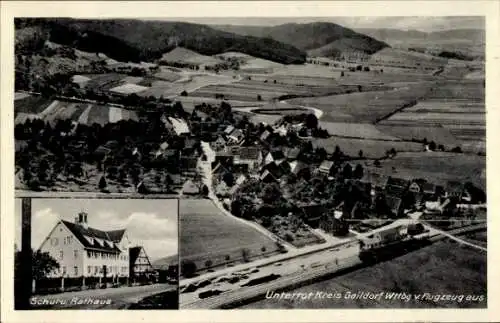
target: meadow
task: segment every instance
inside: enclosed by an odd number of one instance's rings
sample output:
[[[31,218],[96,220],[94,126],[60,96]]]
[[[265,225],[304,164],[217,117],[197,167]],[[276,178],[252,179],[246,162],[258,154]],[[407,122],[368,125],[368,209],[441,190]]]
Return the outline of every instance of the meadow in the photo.
[[[180,218],[180,256],[181,260],[189,260],[194,261],[199,270],[244,262],[243,257],[243,249],[248,250],[248,256],[252,259],[276,253],[278,249],[275,243],[270,239],[254,229],[245,225],[233,218],[222,214],[218,208],[210,200],[204,199],[197,200],[193,199],[181,199],[179,208]]]
[[[323,148],[329,153],[333,153],[338,145],[342,152],[349,156],[358,157],[359,151],[363,150],[363,156],[367,158],[380,158],[386,156],[386,151],[393,148],[398,152],[419,152],[424,150],[423,145],[419,143],[398,141],[371,140],[367,139],[344,138],[338,137],[332,137],[324,139],[312,139],[313,146]]]

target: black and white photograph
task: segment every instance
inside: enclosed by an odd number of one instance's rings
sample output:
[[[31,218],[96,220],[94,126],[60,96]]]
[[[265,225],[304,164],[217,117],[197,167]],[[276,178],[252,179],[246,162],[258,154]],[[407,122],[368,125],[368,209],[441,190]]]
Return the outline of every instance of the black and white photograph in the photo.
[[[181,18],[15,18],[15,93],[14,98],[15,188],[17,196],[49,196],[54,198],[17,199],[16,272],[16,305],[23,309],[98,309],[350,309],[373,308],[405,309],[487,308],[486,69],[486,17],[477,16],[207,17]],[[97,194],[104,199],[61,198]]]
[[[120,199],[16,199],[16,216],[15,271],[15,302],[18,309],[178,309],[178,274],[177,199],[144,200]]]

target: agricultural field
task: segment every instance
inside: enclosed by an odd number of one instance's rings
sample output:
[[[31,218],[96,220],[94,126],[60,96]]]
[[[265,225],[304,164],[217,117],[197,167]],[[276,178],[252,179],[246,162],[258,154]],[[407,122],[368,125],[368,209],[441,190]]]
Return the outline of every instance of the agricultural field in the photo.
[[[208,267],[215,267],[243,262],[243,249],[248,250],[249,259],[254,259],[276,253],[278,249],[274,242],[254,229],[243,224],[236,219],[222,214],[220,211],[210,200],[204,199],[197,200],[193,199],[181,199],[179,208],[180,218],[180,256],[181,260],[193,260],[199,270]],[[207,261],[211,261],[210,266],[207,266]]]
[[[322,147],[329,153],[334,153],[336,145],[347,155],[357,157],[360,150],[363,150],[363,156],[367,158],[380,158],[386,156],[386,151],[393,148],[398,152],[420,152],[424,150],[423,145],[419,143],[409,142],[395,141],[377,140],[359,139],[335,137],[329,137],[331,138],[319,139],[313,139],[313,145],[316,147]]]
[[[211,85],[226,84],[237,81],[229,76],[210,74],[196,74],[190,75],[186,75],[184,80],[179,80],[174,83],[163,81],[156,81],[152,83],[152,86],[148,89],[139,93],[142,96],[150,96],[152,95],[156,97],[162,96],[167,97],[177,97],[185,90],[190,96],[199,89],[207,87]],[[215,92],[207,96],[209,97],[214,97]],[[197,96],[204,96],[202,95],[194,95]]]
[[[181,47],[177,47],[170,51],[162,55],[161,61],[170,62],[187,63],[192,64],[211,65],[215,65],[222,62],[221,60],[214,57],[210,56],[203,55],[188,49]]]
[[[384,48],[371,56],[369,63],[376,64],[381,64],[387,66],[391,66],[407,68],[411,68],[431,70],[447,65],[447,59],[437,57],[427,54],[392,48]]]
[[[330,135],[334,136],[356,138],[370,139],[387,140],[397,141],[401,139],[396,137],[379,130],[375,125],[367,123],[363,124],[359,123],[350,123],[330,122],[326,122],[320,121],[319,125],[322,129],[326,129]]]
[[[161,66],[160,67],[160,71],[154,74],[154,78],[165,81],[170,82],[174,82],[182,78],[181,77],[181,76],[172,69],[167,67]]]
[[[383,133],[406,141],[421,140],[427,139],[428,142],[434,141],[437,144],[441,144],[448,148],[456,147],[460,143],[450,130],[442,126],[420,126],[416,123],[404,125],[385,125],[385,123],[376,124],[376,128]]]
[[[472,154],[461,154],[445,152],[400,152],[394,158],[381,161],[381,167],[375,167],[372,162],[366,162],[364,166],[366,172],[376,173],[388,176],[395,176],[408,179],[417,178],[423,178],[433,183],[442,185],[451,180],[457,180],[461,182],[465,182],[469,181],[480,187],[485,188],[486,184],[486,180],[484,176],[484,171],[486,167],[486,157]]]
[[[14,104],[15,116],[15,124],[24,123],[27,118],[39,118],[52,123],[58,120],[70,119],[79,123],[88,124],[97,123],[103,125],[109,122],[116,122],[120,120],[129,119],[138,120],[136,112],[114,107],[83,103],[55,100],[50,100],[36,96],[31,96],[20,100],[16,100]]]
[[[105,74],[82,74],[82,76],[90,78],[90,80],[86,83],[85,88],[90,89],[96,91],[107,91],[113,88],[121,85],[126,83],[122,80],[129,76],[125,74],[111,73]]]
[[[450,241],[443,241],[410,253],[395,259],[364,268],[293,290],[292,292],[306,293],[320,291],[328,291],[342,293],[374,292],[402,292],[416,294],[429,293],[433,295],[439,294],[472,295],[484,295],[483,301],[469,302],[464,301],[460,303],[449,301],[434,302],[430,301],[374,300],[333,299],[329,298],[319,299],[311,298],[307,300],[299,299],[292,299],[272,300],[266,299],[241,307],[247,309],[273,309],[280,308],[284,309],[301,308],[309,309],[314,308],[459,308],[487,308],[487,278],[487,254]]]
[[[432,85],[425,83],[418,83],[413,86],[384,91],[376,91],[355,93],[318,97],[292,99],[287,102],[298,105],[311,106],[323,110],[325,114],[323,115],[322,120],[332,122],[351,122],[356,123],[375,122],[393,112],[407,105],[411,105],[415,101],[426,95]]]

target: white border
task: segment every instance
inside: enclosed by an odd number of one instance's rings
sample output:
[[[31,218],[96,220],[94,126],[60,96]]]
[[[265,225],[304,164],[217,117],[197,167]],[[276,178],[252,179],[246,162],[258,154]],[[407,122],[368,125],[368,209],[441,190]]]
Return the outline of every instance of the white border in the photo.
[[[495,266],[499,261],[499,228],[498,205],[500,189],[494,167],[499,161],[497,138],[500,127],[499,102],[496,98],[500,82],[499,67],[499,1],[486,1],[323,1],[293,2],[277,1],[269,2],[259,1],[235,2],[231,1],[205,2],[67,2],[63,1],[45,2],[1,1],[1,8],[1,83],[1,170],[1,214],[2,230],[1,297],[2,322],[112,322],[132,322],[139,321],[160,322],[258,322],[278,322],[293,321],[298,322],[357,321],[452,321],[457,322],[476,321],[500,321],[498,292],[500,271]],[[14,227],[14,190],[13,167],[14,163],[13,128],[13,17],[84,17],[88,18],[105,17],[111,18],[124,17],[135,18],[180,17],[299,17],[356,16],[471,16],[475,15],[486,16],[487,34],[487,85],[486,93],[487,119],[487,161],[488,217],[489,222],[488,233],[488,310],[409,310],[405,309],[391,310],[376,309],[370,310],[299,310],[287,311],[273,310],[217,311],[213,310],[197,311],[92,311],[91,316],[81,311],[13,311],[13,255],[12,251]]]

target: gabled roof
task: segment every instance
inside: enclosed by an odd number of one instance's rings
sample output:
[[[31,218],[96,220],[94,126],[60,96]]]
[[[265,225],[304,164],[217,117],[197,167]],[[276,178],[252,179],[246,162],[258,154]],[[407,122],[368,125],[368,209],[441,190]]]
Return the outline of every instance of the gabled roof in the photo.
[[[406,188],[409,186],[409,181],[404,179],[393,177],[388,177],[386,184],[386,185],[397,186],[398,186]]]
[[[257,147],[240,147],[238,154],[240,159],[251,160],[257,160],[259,157],[260,149]]]
[[[389,195],[387,195],[385,199],[388,206],[392,213],[398,214],[401,208],[402,204],[402,200],[401,198]]]
[[[121,251],[113,242],[111,246],[104,241],[107,241],[116,242],[111,239],[116,238],[124,234],[125,230],[115,230],[110,232],[103,231],[89,227],[86,228],[79,224],[77,224],[64,220],[60,220],[73,234],[82,244],[86,248],[109,252],[113,252],[120,253]],[[84,237],[92,238],[93,243]],[[103,240],[103,243],[102,243],[95,239]],[[111,232],[111,238],[109,234]]]
[[[129,248],[129,259],[131,264],[135,264],[135,263],[137,260],[142,251],[144,250],[144,254],[150,266],[151,264],[150,260],[142,246],[135,246],[137,247],[133,247]]]
[[[234,126],[230,125],[228,126],[224,129],[224,133],[227,135],[231,134],[232,131],[233,133],[234,128],[235,130]]]
[[[282,151],[280,150],[275,150],[268,153],[272,156],[273,160],[277,160],[282,159],[285,157]]]
[[[286,151],[285,155],[287,159],[297,159],[300,153],[300,149],[298,148],[291,148]]]
[[[264,141],[267,140],[267,139],[270,135],[272,133],[267,130],[266,130],[261,134],[260,139],[260,140]]]
[[[124,229],[119,230],[107,231],[108,236],[111,241],[117,243],[121,241],[126,230]]]
[[[183,187],[182,192],[186,194],[198,194],[200,191],[199,187],[191,180],[188,180],[184,183]]]
[[[319,167],[320,170],[324,170],[328,171],[333,167],[334,163],[335,162],[331,161],[326,160],[324,161],[323,161]]]
[[[239,139],[241,137],[243,137],[243,132],[241,129],[237,129],[235,130],[228,136],[231,137]]]
[[[298,173],[303,169],[307,167],[308,166],[304,163],[296,160],[289,163],[290,167],[290,171],[293,173],[297,174]]]

